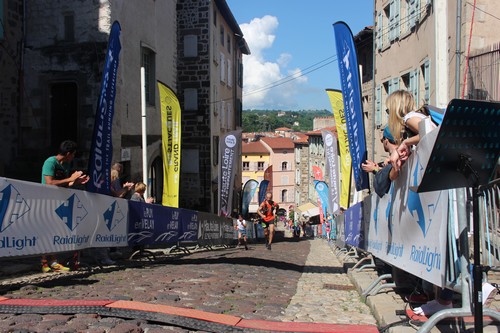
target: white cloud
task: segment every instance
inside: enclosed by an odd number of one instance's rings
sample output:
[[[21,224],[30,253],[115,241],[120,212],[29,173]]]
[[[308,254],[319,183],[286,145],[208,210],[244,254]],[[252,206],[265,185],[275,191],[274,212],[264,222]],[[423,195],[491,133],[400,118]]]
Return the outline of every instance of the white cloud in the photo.
[[[292,59],[292,55],[288,53],[282,53],[277,59],[273,60],[265,59],[264,51],[271,48],[276,38],[275,32],[279,24],[278,19],[273,16],[267,15],[261,18],[253,18],[250,23],[245,23],[240,26],[251,51],[251,55],[243,56],[244,74],[243,101],[244,109],[263,108],[292,108],[297,107],[297,101],[295,97],[299,90],[299,86],[307,81],[307,77],[303,76],[301,70],[297,68],[293,69],[287,68]]]

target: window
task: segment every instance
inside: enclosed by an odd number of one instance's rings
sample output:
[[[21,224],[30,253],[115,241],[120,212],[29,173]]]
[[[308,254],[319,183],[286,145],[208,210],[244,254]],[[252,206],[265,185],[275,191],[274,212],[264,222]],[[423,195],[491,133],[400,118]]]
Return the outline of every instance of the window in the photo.
[[[376,89],[376,98],[375,117],[375,124],[377,128],[380,128],[382,124],[382,86],[380,85],[378,85]]]
[[[198,98],[197,89],[195,88],[187,88],[185,89],[184,90],[184,110],[187,111],[194,111],[198,110]]]
[[[243,171],[249,171],[250,169],[250,163],[248,162],[243,162]]]
[[[217,12],[214,8],[213,13],[213,22],[214,26],[217,26]]]
[[[392,42],[397,39],[400,35],[400,0],[391,0],[391,1],[388,7],[389,7],[389,41]]]
[[[220,55],[220,81],[224,83],[226,82],[225,74],[226,66],[225,61],[225,57],[224,53],[221,52]]]
[[[70,42],[74,41],[74,15],[73,13],[69,13],[64,15],[64,40],[68,42]],[[0,6],[2,5],[0,1]]]
[[[188,35],[184,36],[184,57],[197,57],[198,55],[198,49],[197,36],[195,35]]]
[[[263,171],[264,169],[264,162],[257,162],[257,170],[259,171]]]
[[[231,37],[229,33],[227,36],[227,49],[230,54],[231,52]]]
[[[228,58],[227,63],[227,83],[228,87],[231,87],[232,85],[232,76],[233,78],[232,71],[232,65],[230,60]]]
[[[296,184],[299,185],[301,184],[301,174],[299,169],[296,169],[296,173],[295,177],[296,181]]]
[[[224,38],[225,36],[224,27],[222,24],[220,27],[220,42],[221,46],[224,46],[225,41]]]
[[[289,192],[285,189],[286,190],[282,190],[281,193],[281,202],[288,202],[288,198],[286,197],[288,197],[287,192]]]
[[[377,49],[380,50],[383,48],[383,13],[381,12],[379,12],[377,16],[377,27],[376,31],[377,39]]]
[[[239,58],[238,60],[238,87],[242,87],[243,83],[243,64]]]
[[[406,6],[407,8],[407,17],[408,15],[407,23],[407,27],[408,31],[412,30],[420,19],[420,0],[406,0],[407,2]]]
[[[430,79],[431,81],[430,74],[430,60],[428,59],[426,60],[425,60],[421,67],[424,83],[424,103],[430,103]],[[418,100],[417,102],[417,106],[419,104]]]
[[[142,67],[144,67],[145,75],[145,84],[146,104],[154,106],[155,104],[155,80],[156,82],[155,73],[155,53],[150,49],[146,47],[142,47]]]
[[[219,147],[219,136],[213,136],[213,140],[212,144],[213,154],[212,158],[213,162],[213,165],[216,166],[218,165]]]
[[[286,162],[282,162],[282,166],[281,167],[282,171],[287,171],[288,167],[288,162],[284,161]]]

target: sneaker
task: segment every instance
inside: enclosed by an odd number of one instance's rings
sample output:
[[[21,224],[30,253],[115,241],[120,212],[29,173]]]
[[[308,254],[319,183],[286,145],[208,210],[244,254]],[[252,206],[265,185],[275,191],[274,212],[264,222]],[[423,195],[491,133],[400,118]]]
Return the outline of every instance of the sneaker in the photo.
[[[441,310],[454,308],[453,307],[452,303],[446,304],[442,304],[437,301],[437,300],[433,300],[423,305],[420,307],[418,307],[413,310],[414,313],[418,315],[429,317]]]
[[[62,271],[70,271],[70,268],[64,266],[56,262],[55,262],[50,265],[50,269],[57,272]]]
[[[248,247],[245,243],[245,250],[248,250]]]
[[[271,244],[268,244],[267,249],[270,250],[271,250]]]
[[[47,273],[51,271],[51,268],[47,265],[49,264],[45,263],[43,264],[42,265],[42,271],[43,273]]]

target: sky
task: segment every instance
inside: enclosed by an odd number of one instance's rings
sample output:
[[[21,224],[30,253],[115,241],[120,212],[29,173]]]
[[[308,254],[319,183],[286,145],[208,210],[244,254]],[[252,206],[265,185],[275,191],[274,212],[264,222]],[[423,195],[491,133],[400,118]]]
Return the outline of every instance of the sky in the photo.
[[[226,0],[243,33],[252,54],[243,56],[244,71],[243,102],[243,109],[296,110],[324,109],[331,110],[329,99],[325,92],[327,88],[340,88],[339,75],[332,24],[337,21],[345,21],[355,35],[365,27],[373,25],[373,0],[311,0],[307,1],[293,0]]]

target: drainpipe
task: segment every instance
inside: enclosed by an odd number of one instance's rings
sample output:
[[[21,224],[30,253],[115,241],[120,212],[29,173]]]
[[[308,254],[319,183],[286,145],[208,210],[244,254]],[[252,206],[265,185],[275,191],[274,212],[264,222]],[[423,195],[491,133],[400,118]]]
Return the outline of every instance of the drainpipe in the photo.
[[[459,98],[460,94],[460,84],[459,77],[460,79],[461,57],[461,33],[462,19],[461,15],[462,11],[462,0],[457,0],[456,29],[456,47],[455,56],[456,60],[455,73],[455,98]]]
[[[435,6],[434,28],[435,42],[435,88],[435,105],[440,108],[445,108],[449,101],[448,78],[449,80],[448,55],[448,16],[447,12],[448,6],[446,0],[438,0],[434,2]]]

